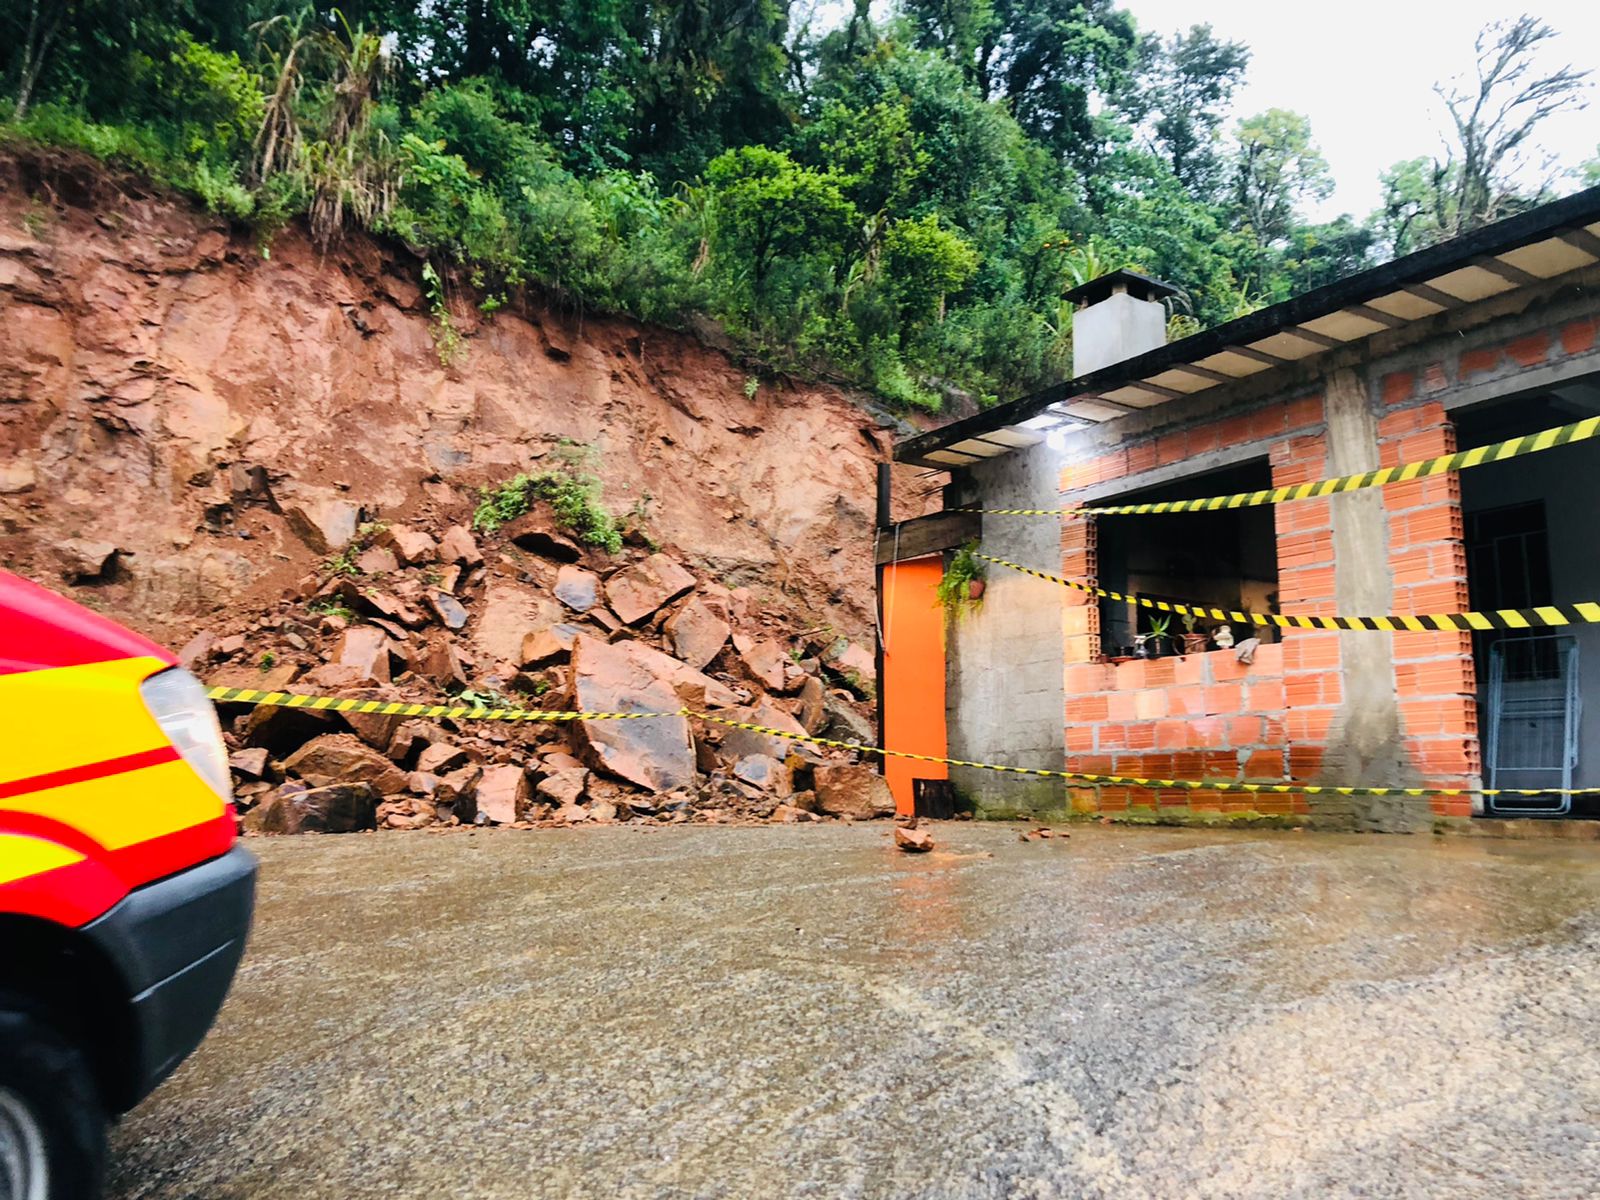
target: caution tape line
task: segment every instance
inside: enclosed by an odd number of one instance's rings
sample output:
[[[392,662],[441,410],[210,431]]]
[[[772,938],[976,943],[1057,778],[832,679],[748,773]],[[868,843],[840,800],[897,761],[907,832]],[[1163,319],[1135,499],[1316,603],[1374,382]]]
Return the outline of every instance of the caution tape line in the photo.
[[[377,715],[446,716],[466,719],[548,721],[690,718],[792,741],[909,760],[1034,777],[1054,778],[1086,786],[1127,786],[1153,790],[1219,791],[1252,794],[1281,794],[1426,797],[1587,795],[1600,793],[1600,789],[1472,789],[1368,787],[1339,787],[1286,781],[1278,783],[1166,779],[1097,774],[986,763],[888,749],[855,742],[832,739],[717,716],[687,708],[671,711],[625,712],[549,711],[381,702],[244,689],[212,687],[207,695],[215,701]]]
[[[1112,515],[1142,515],[1248,507],[1327,496],[1435,476],[1534,453],[1600,436],[1600,417],[1591,417],[1574,423],[1480,447],[1389,468],[1252,492],[1195,499],[1112,506],[1086,506],[1050,509],[993,509],[969,508],[950,511],[1011,516]]]
[[[976,558],[1078,591],[1162,612],[1279,629],[1316,629],[1402,632],[1503,630],[1600,624],[1600,602],[1587,602],[1513,610],[1491,610],[1441,614],[1394,614],[1375,616],[1268,614],[1228,610],[1197,604],[1161,601],[1104,589],[977,552]]]
[[[207,690],[208,697],[217,703],[240,703],[322,711],[349,712],[365,715],[398,715],[403,716],[539,722],[586,720],[622,720],[680,716],[683,712],[609,712],[529,710],[509,708],[491,708],[473,705],[435,705],[315,696],[248,689],[213,687]]]
[[[1426,797],[1587,795],[1600,793],[1600,788],[1574,789],[1481,789],[1336,786],[1293,782],[1263,783],[1217,780],[1184,780],[1095,774],[1038,768],[1026,768],[897,751],[857,743],[822,738],[690,711],[685,714],[713,723],[802,742],[910,760],[1029,776],[1061,779],[1078,784],[1128,786],[1157,790],[1221,791],[1254,794],[1283,794]]]

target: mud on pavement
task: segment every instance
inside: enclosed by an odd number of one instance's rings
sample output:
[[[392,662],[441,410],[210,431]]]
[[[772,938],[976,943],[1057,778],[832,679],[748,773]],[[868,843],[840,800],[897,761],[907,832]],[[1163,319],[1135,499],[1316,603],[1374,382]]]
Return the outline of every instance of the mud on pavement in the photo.
[[[483,1196],[1573,1196],[1587,1193],[1600,1169],[1600,1072],[1595,1071],[1600,865],[1581,847],[1448,840],[1080,829],[1070,838],[1019,843],[1014,827],[941,825],[934,854],[896,854],[885,823],[872,826],[605,828],[524,836],[497,830],[265,840],[258,932],[214,1035],[161,1092],[125,1120],[116,1140],[113,1194],[124,1197]]]

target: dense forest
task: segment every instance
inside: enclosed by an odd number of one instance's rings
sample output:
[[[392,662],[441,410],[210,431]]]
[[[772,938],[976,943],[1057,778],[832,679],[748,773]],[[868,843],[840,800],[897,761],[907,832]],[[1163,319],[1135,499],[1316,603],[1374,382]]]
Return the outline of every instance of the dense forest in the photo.
[[[0,0],[6,72],[0,131],[8,139],[80,148],[183,190],[254,234],[264,255],[287,223],[303,219],[324,246],[357,227],[415,247],[443,358],[461,353],[450,304],[473,302],[489,313],[534,287],[564,305],[623,311],[670,325],[715,320],[752,356],[776,367],[847,379],[900,404],[937,409],[955,397],[989,404],[1071,374],[1067,288],[1112,267],[1131,266],[1179,284],[1174,334],[1212,325],[1537,201],[1507,184],[1507,167],[1540,119],[1583,98],[1583,72],[1534,70],[1531,53],[1554,32],[1528,17],[1486,29],[1469,86],[1439,89],[1458,135],[1453,146],[1392,167],[1378,212],[1317,224],[1303,215],[1332,185],[1306,118],[1278,108],[1240,120],[1229,115],[1251,53],[1200,24],[1169,38],[1147,32],[1109,0],[900,0],[886,19],[881,4],[760,0],[346,0],[338,7],[281,0]]]

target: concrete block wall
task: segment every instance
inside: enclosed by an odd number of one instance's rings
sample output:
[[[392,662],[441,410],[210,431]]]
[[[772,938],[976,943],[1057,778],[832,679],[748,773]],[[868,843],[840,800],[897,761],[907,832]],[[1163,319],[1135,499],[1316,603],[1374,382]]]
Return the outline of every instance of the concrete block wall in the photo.
[[[1004,568],[990,567],[984,601],[976,612],[951,622],[947,630],[949,755],[958,759],[1060,769],[1063,755],[1061,732],[1063,639],[1062,618],[1063,588]],[[1054,493],[1055,457],[1046,444],[974,466],[969,475],[970,498],[984,507],[1032,507]],[[1058,782],[953,767],[951,776],[958,790],[989,815],[1045,814],[1063,810],[1067,790]],[[1060,566],[1056,523],[1044,518],[984,518],[983,542],[986,553],[1040,569],[1054,571]]]

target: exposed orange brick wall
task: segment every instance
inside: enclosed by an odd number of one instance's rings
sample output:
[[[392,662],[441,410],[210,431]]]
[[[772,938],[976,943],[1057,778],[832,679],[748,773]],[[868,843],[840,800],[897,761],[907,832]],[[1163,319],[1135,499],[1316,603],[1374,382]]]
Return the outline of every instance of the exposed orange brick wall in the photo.
[[[1098,607],[1091,596],[1074,592],[1067,600],[1064,735],[1068,770],[1156,778],[1339,782],[1319,779],[1343,695],[1341,635],[1334,631],[1284,630],[1282,644],[1261,646],[1253,666],[1240,665],[1232,651],[1114,664],[1098,661]],[[1441,339],[1439,360],[1372,374],[1381,464],[1387,466],[1453,452],[1456,434],[1441,399],[1450,389],[1504,378],[1512,391],[1517,374],[1570,356],[1600,353],[1600,317],[1587,316],[1461,349]],[[1059,480],[1063,505],[1082,501],[1084,489],[1118,481],[1228,446],[1260,443],[1267,452],[1275,487],[1328,476],[1322,396],[1309,394],[1147,436],[1064,467]],[[1394,633],[1394,678],[1405,754],[1419,781],[1434,787],[1475,787],[1481,770],[1471,640],[1465,633]],[[1458,612],[1469,607],[1459,476],[1450,474],[1382,488],[1395,612]],[[1275,511],[1281,607],[1288,612],[1336,613],[1332,505],[1318,498],[1279,505]],[[1302,812],[1315,808],[1317,798],[1108,787],[1073,790],[1076,805],[1109,811],[1152,805],[1197,809]],[[1096,580],[1096,545],[1092,520],[1063,521],[1062,569],[1067,578]],[[1470,815],[1471,800],[1433,798],[1438,815]]]

